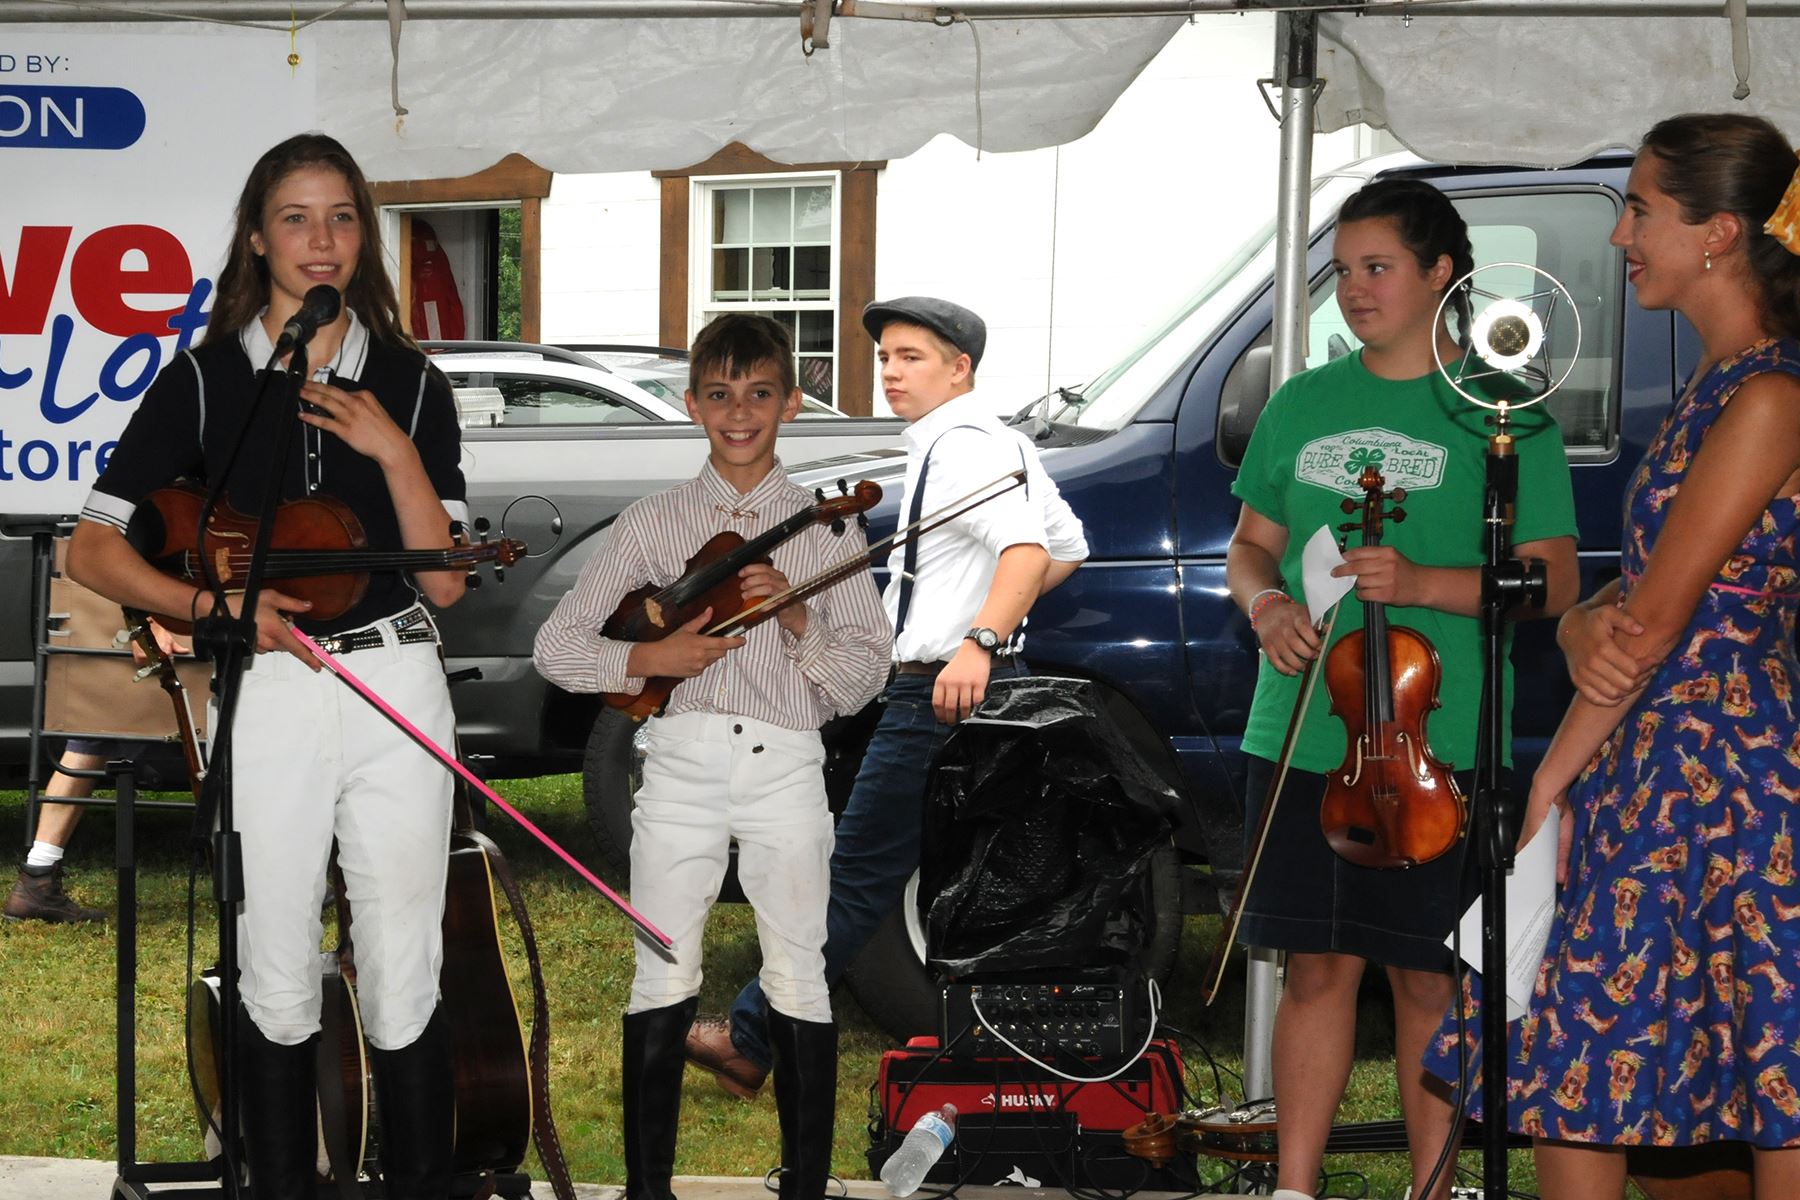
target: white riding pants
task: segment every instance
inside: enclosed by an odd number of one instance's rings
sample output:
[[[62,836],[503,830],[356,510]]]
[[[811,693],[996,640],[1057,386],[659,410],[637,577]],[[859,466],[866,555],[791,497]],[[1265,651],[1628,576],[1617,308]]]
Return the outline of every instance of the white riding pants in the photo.
[[[630,860],[632,904],[676,943],[672,957],[640,938],[628,1011],[639,1012],[679,1003],[699,993],[703,976],[701,942],[707,914],[719,893],[734,835],[738,844],[738,878],[755,914],[762,955],[761,982],[772,1006],[791,1018],[821,1023],[832,1019],[823,959],[833,833],[823,777],[824,748],[817,731],[797,731],[738,716],[691,713],[651,721],[646,729],[649,748],[635,802]]]
[[[335,835],[351,914],[361,1016],[370,1042],[382,1050],[402,1049],[417,1039],[437,1004],[452,788],[450,773],[330,671],[314,672],[286,652],[255,654],[243,677],[234,740],[234,822],[241,835],[245,897],[239,922],[242,1000],[259,1030],[276,1044],[296,1045],[320,1030],[322,910],[330,845]],[[435,642],[399,644],[386,626],[384,644],[344,655],[342,663],[439,745],[449,746],[455,721]]]

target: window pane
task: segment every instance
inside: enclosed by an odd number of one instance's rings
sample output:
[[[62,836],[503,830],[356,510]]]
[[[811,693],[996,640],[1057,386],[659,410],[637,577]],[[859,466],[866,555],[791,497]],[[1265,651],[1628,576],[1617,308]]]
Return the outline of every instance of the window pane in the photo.
[[[830,311],[800,311],[798,315],[797,343],[796,350],[802,353],[829,353],[833,350],[835,326],[835,314]]]
[[[714,244],[733,243],[745,243],[749,242],[750,218],[750,191],[746,189],[715,189],[712,194],[714,215],[713,234],[712,240]]]
[[[768,298],[773,295],[785,294],[789,276],[788,259],[790,252],[786,247],[775,248],[757,247],[749,251],[753,273],[751,281],[755,298]]]
[[[794,262],[794,273],[793,286],[797,298],[826,299],[830,298],[832,257],[832,248],[828,246],[798,246],[793,250]]]
[[[753,214],[754,241],[759,244],[786,243],[792,241],[792,210],[793,188],[757,188],[754,193]]]
[[[833,361],[828,357],[801,356],[798,361],[798,383],[804,394],[828,403],[832,403]]]
[[[1613,442],[1615,364],[1610,350],[1617,343],[1621,304],[1619,250],[1607,244],[1618,211],[1609,193],[1555,191],[1461,198],[1455,202],[1468,223],[1476,267],[1502,263],[1530,263],[1562,281],[1575,298],[1581,329],[1580,353],[1565,385],[1545,403],[1559,423],[1567,450],[1593,457],[1609,453]],[[1313,291],[1306,360],[1309,369],[1356,349],[1360,343],[1349,330],[1336,302],[1334,282],[1330,276]],[[1519,298],[1550,289],[1544,278],[1522,268],[1498,268],[1479,275],[1474,284],[1489,296],[1475,295],[1471,307],[1476,317],[1498,296]],[[1550,368],[1560,375],[1574,346],[1575,320],[1564,303],[1552,310],[1539,298],[1530,307],[1547,317],[1547,339]]]
[[[747,299],[748,295],[750,267],[750,251],[743,249],[713,250],[713,283],[712,294],[714,300]]]
[[[524,378],[495,376],[494,385],[504,397],[505,412],[502,424],[509,426],[559,424],[587,424],[647,421],[648,418],[610,394],[597,389],[589,390],[570,383],[541,381]]]
[[[1568,287],[1580,319],[1580,352],[1564,386],[1545,403],[1559,423],[1570,457],[1605,457],[1613,446],[1616,404],[1614,348],[1618,343],[1623,301],[1621,251],[1607,242],[1619,211],[1611,193],[1552,191],[1459,199],[1456,204],[1469,224],[1477,268],[1492,262],[1526,262],[1547,272]],[[1531,307],[1545,316],[1549,366],[1560,376],[1574,347],[1575,320],[1567,305],[1559,302],[1552,311],[1543,300],[1532,300]],[[1474,283],[1484,291],[1517,297],[1549,289],[1542,277],[1519,269],[1484,272]],[[1477,295],[1472,306],[1477,316],[1493,300]]]
[[[799,242],[829,242],[832,218],[831,187],[827,185],[803,187],[794,189],[794,241]]]

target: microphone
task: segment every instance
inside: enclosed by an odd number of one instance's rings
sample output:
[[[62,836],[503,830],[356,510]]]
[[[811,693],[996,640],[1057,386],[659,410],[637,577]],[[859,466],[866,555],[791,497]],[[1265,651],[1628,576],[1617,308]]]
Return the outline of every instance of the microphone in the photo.
[[[1537,312],[1521,301],[1509,297],[1496,300],[1474,318],[1470,336],[1472,349],[1489,366],[1501,371],[1516,371],[1531,360],[1542,346],[1545,333],[1543,322]]]
[[[312,288],[305,294],[301,306],[284,326],[274,349],[276,358],[308,343],[321,325],[329,324],[337,318],[341,309],[340,293],[330,285],[321,284]]]
[[[1468,353],[1454,362],[1445,361],[1436,339],[1432,351],[1440,374],[1462,398],[1481,407],[1502,411],[1520,409],[1542,402],[1567,383],[1581,352],[1581,317],[1574,297],[1560,281],[1543,269],[1527,263],[1507,262],[1479,266],[1449,287],[1438,306],[1438,321],[1443,320],[1445,309],[1459,297],[1467,299],[1466,312],[1486,302],[1468,323]],[[1503,391],[1503,400],[1468,386],[1482,377],[1507,376],[1514,384]],[[1494,280],[1484,287],[1476,282],[1482,275]]]

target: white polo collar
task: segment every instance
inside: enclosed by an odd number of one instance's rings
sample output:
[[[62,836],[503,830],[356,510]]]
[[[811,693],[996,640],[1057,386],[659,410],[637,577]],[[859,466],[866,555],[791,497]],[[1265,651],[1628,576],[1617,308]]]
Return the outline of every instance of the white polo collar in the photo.
[[[316,376],[322,366],[328,366],[333,374],[343,379],[360,380],[367,360],[370,339],[367,329],[353,310],[348,310],[349,324],[336,355],[329,364],[309,363],[310,372]],[[240,343],[255,370],[260,370],[274,354],[274,346],[264,327],[262,318],[268,312],[266,307],[240,331]]]

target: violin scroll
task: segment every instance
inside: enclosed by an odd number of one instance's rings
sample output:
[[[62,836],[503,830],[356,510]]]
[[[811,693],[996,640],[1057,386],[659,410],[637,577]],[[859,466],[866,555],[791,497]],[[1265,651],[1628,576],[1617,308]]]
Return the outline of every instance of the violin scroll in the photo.
[[[528,548],[524,542],[503,538],[497,542],[490,541],[491,524],[485,516],[477,516],[469,526],[459,522],[451,522],[451,533],[455,549],[473,551],[473,557],[469,558],[465,584],[469,589],[478,589],[483,582],[476,568],[483,561],[492,561],[495,582],[502,585],[505,581],[505,569],[528,555]],[[475,536],[474,544],[467,539],[471,527]]]
[[[859,481],[852,490],[842,478],[836,482],[841,495],[829,498],[822,488],[816,488],[814,494],[817,502],[813,510],[814,518],[818,523],[830,525],[834,534],[841,535],[847,527],[846,520],[854,516],[860,528],[867,528],[866,513],[880,502],[883,492],[879,485],[869,480]]]

